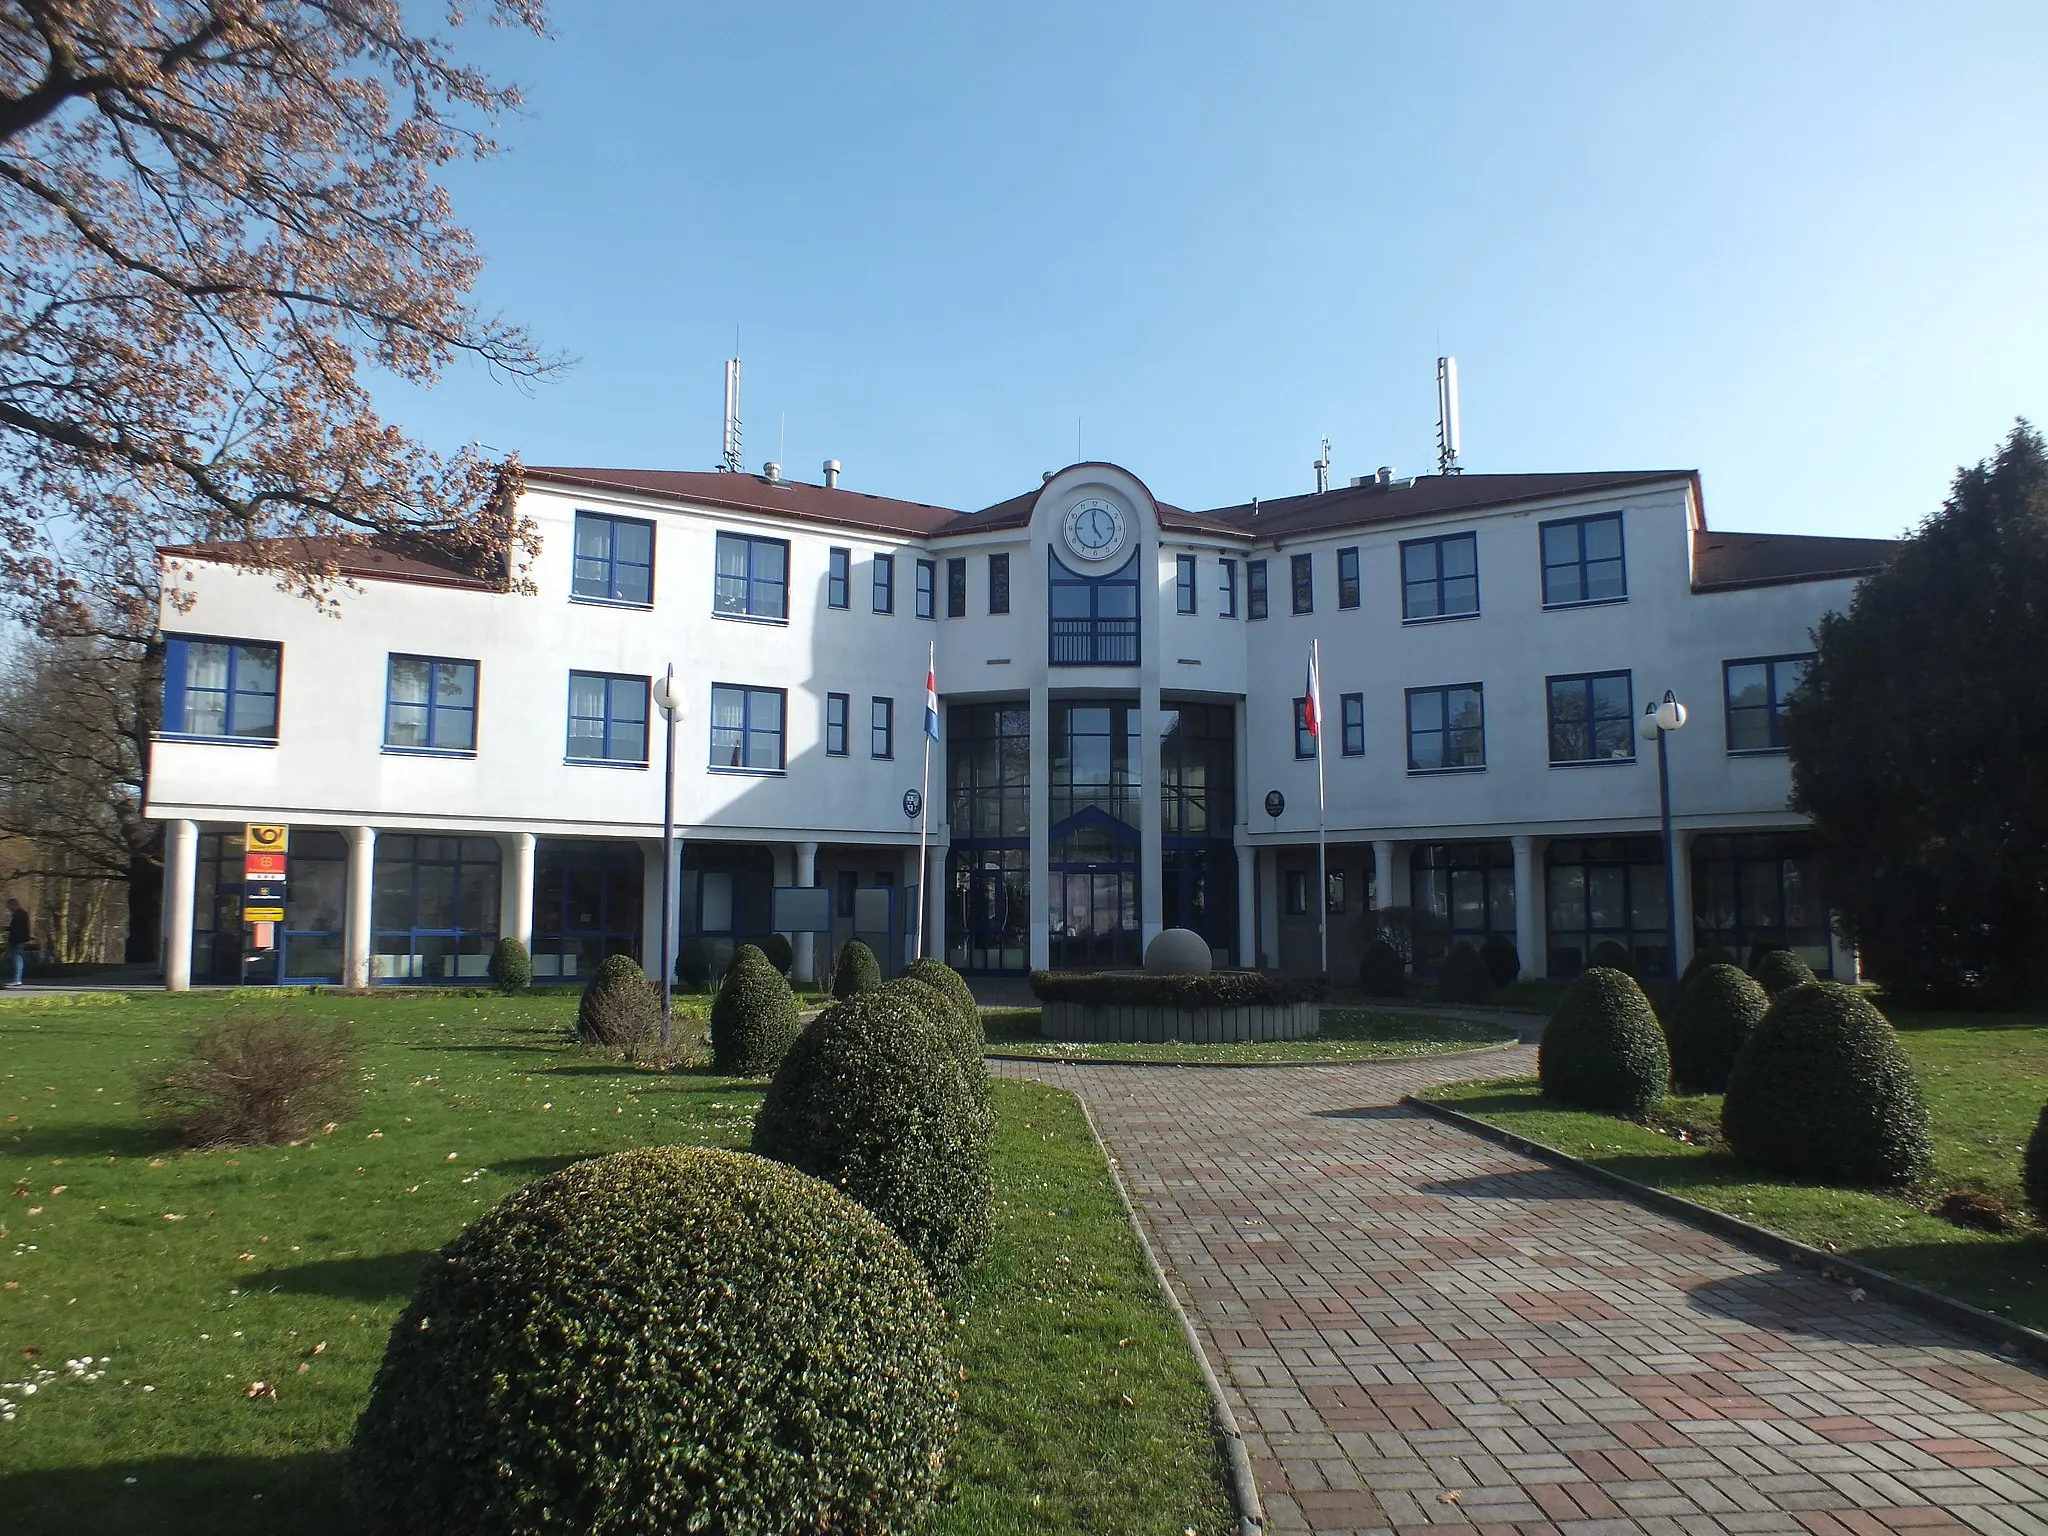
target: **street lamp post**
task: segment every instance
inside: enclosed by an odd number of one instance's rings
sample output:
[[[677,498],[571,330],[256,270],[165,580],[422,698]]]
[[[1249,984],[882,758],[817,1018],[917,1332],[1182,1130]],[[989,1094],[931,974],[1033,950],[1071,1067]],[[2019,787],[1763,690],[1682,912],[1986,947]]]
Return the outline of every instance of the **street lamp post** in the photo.
[[[653,685],[653,700],[664,716],[666,729],[664,768],[664,798],[662,855],[661,938],[661,1043],[666,1048],[672,1041],[672,998],[675,964],[674,948],[675,872],[674,756],[678,723],[685,711],[685,701],[675,685],[674,667],[670,663],[663,677]]]
[[[1674,981],[1678,974],[1678,920],[1677,916],[1675,848],[1672,822],[1668,764],[1668,736],[1686,724],[1688,712],[1668,688],[1662,701],[1646,705],[1639,731],[1644,740],[1655,740],[1657,746],[1661,823],[1667,906],[1667,951]]]

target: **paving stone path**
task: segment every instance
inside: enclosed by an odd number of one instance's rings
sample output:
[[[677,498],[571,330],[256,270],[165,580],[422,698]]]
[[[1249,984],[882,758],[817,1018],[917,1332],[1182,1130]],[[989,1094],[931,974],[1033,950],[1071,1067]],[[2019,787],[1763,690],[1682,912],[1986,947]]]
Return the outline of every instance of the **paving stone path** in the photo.
[[[2048,1377],[1928,1320],[1762,1257],[1400,1106],[1401,1095],[1433,1081],[1534,1069],[1532,1049],[1486,1056],[1279,1070],[1002,1063],[1000,1071],[1064,1086],[1087,1100],[1231,1401],[1252,1458],[1270,1532],[1377,1532],[1474,1525],[1487,1536],[1964,1536],[2048,1536]]]

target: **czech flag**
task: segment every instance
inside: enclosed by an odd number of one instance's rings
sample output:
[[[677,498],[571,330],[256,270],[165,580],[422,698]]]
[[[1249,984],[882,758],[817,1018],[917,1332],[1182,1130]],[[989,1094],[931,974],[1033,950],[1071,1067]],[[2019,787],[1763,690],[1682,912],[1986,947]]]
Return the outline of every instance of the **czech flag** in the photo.
[[[1320,726],[1319,715],[1319,671],[1316,650],[1312,647],[1306,677],[1306,689],[1303,707],[1303,724],[1310,737],[1317,739],[1319,751]]]
[[[939,715],[935,676],[935,664],[932,653],[928,652],[927,692],[925,714],[925,733],[933,741],[939,740]]]

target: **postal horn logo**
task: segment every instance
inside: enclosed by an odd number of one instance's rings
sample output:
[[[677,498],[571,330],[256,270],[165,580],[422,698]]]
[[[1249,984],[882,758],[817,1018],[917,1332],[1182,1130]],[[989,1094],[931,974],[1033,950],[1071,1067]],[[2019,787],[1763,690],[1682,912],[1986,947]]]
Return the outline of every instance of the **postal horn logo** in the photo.
[[[253,851],[277,850],[284,846],[287,833],[286,827],[279,825],[252,825],[247,827],[247,846]]]

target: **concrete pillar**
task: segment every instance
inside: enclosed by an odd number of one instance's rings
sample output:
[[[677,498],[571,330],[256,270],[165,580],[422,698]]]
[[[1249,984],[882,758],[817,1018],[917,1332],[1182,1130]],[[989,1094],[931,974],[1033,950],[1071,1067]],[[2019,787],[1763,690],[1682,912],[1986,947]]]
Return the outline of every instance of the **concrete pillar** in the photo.
[[[923,954],[943,960],[945,956],[945,907],[947,894],[945,879],[947,846],[936,837],[929,841],[926,853],[926,866],[923,878],[925,933]]]
[[[1675,905],[1673,914],[1676,945],[1676,952],[1673,958],[1673,976],[1680,975],[1694,954],[1694,925],[1690,850],[1695,833],[1684,829],[1673,829],[1673,847],[1675,877],[1672,883]]]
[[[1160,786],[1160,754],[1162,719],[1159,685],[1155,682],[1141,683],[1139,745],[1142,761],[1133,767],[1139,793],[1140,869],[1140,958],[1163,925],[1163,831]]]
[[[1033,969],[1047,969],[1050,957],[1049,910],[1050,722],[1049,687],[1034,683],[1029,696],[1029,822],[1030,826],[1029,885],[1031,906],[1029,916],[1029,966]]]
[[[1279,963],[1279,849],[1274,846],[1257,849],[1258,935],[1259,958],[1263,968],[1276,969]]]
[[[1256,875],[1257,851],[1245,842],[1245,828],[1240,824],[1236,847],[1236,879],[1237,925],[1235,944],[1237,964],[1250,969],[1256,965],[1258,940],[1258,916]]]
[[[1516,945],[1520,963],[1519,978],[1525,980],[1539,979],[1547,972],[1547,944],[1545,917],[1545,894],[1542,867],[1543,847],[1547,841],[1526,835],[1512,837],[1516,915]]]
[[[518,940],[531,954],[534,928],[537,839],[534,834],[521,832],[503,835],[500,840],[502,854],[500,935]]]
[[[807,932],[792,935],[792,976],[797,985],[807,985],[816,983],[815,934]],[[795,844],[793,884],[807,888],[816,886],[816,864],[819,845],[815,840]]]
[[[643,858],[643,927],[640,953],[643,972],[659,987],[661,979],[661,922],[663,855],[663,841],[658,837],[637,839]]]
[[[165,987],[171,991],[184,992],[191,986],[193,933],[196,892],[198,825],[190,820],[171,820],[166,830],[166,895],[162,916],[164,947],[163,975]]]
[[[370,986],[373,924],[374,861],[376,829],[366,826],[356,826],[347,830],[347,914],[345,928],[344,981],[349,988],[362,989]]]
[[[1373,866],[1370,907],[1378,909],[1401,904],[1394,897],[1392,874],[1394,843],[1388,839],[1376,839],[1372,842]]]

